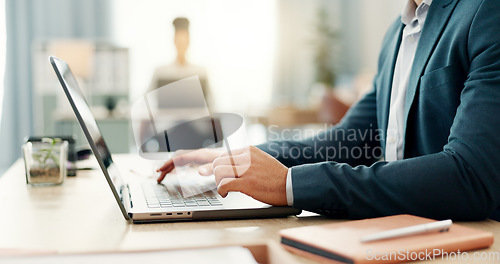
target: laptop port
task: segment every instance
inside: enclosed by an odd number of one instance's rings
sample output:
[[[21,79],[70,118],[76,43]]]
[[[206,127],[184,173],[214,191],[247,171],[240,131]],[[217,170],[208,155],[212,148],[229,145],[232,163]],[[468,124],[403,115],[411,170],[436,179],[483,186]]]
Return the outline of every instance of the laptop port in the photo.
[[[163,214],[159,213],[152,213],[154,214],[150,214],[150,216],[160,216]]]
[[[172,215],[172,213],[166,213],[167,217],[168,216]]]
[[[177,215],[183,215],[183,213],[177,213]]]

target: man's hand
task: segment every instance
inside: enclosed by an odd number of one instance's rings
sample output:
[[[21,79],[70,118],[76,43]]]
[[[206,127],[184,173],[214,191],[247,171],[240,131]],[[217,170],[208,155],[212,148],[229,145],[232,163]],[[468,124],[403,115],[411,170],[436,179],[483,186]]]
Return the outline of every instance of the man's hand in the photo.
[[[178,166],[192,163],[201,164],[205,164],[199,167],[199,173],[204,176],[215,175],[215,179],[218,186],[218,191],[221,196],[226,197],[228,192],[235,191],[241,192],[267,204],[282,206],[287,205],[286,192],[286,179],[288,168],[270,155],[255,147],[251,146],[246,149],[232,151],[230,156],[227,152],[221,154],[220,150],[206,149],[199,150],[176,156],[172,159],[168,161],[157,171],[161,173],[158,182],[161,182],[167,173],[174,169],[174,164]]]
[[[161,173],[157,180],[158,183],[161,183],[167,174],[173,170],[177,166],[181,166],[189,164],[206,164],[203,166],[199,166],[200,174],[205,175],[207,165],[211,167],[213,161],[221,155],[223,151],[219,149],[201,149],[189,152],[184,154],[176,153],[173,158],[165,162],[163,166],[156,170]]]
[[[224,153],[219,157],[214,160],[211,167],[206,165],[200,171],[202,175],[209,175],[214,174],[218,187],[218,191],[221,196],[226,197],[228,192],[235,191],[241,192],[261,201],[272,205],[287,206],[286,191],[286,179],[288,168],[271,156],[263,151],[251,145],[249,149],[232,151],[231,155]]]

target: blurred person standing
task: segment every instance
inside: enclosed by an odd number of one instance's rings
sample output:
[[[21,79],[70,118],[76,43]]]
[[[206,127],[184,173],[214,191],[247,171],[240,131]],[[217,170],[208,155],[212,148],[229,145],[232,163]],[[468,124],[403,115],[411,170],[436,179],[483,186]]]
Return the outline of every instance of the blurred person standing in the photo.
[[[190,36],[189,29],[190,23],[188,19],[184,17],[178,17],[173,20],[173,25],[175,30],[174,37],[174,44],[177,52],[176,59],[172,62],[170,64],[159,67],[155,69],[150,85],[149,92],[165,85],[191,76],[198,75],[202,86],[205,97],[208,103],[210,96],[208,88],[207,74],[205,68],[193,64],[188,61],[186,57],[190,42]],[[162,106],[160,98],[159,107],[162,108],[168,108],[168,106]]]

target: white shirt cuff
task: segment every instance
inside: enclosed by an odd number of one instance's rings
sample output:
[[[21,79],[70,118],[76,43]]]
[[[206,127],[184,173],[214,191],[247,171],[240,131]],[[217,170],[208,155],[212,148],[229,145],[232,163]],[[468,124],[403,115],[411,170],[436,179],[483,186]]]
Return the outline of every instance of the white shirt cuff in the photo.
[[[287,173],[286,182],[286,194],[287,202],[288,206],[293,206],[293,190],[291,174],[292,169],[290,168],[289,168]]]

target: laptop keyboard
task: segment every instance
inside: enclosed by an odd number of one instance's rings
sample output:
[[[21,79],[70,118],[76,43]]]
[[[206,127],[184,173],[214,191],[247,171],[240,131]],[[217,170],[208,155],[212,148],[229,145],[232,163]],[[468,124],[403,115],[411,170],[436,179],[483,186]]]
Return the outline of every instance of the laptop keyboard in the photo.
[[[198,194],[187,198],[183,197],[181,193],[176,189],[172,189],[168,190],[162,185],[154,183],[148,182],[144,182],[142,186],[146,201],[149,208],[161,208],[184,207],[200,207],[217,206],[221,206],[222,204],[218,199],[212,191],[203,193],[197,192]]]

